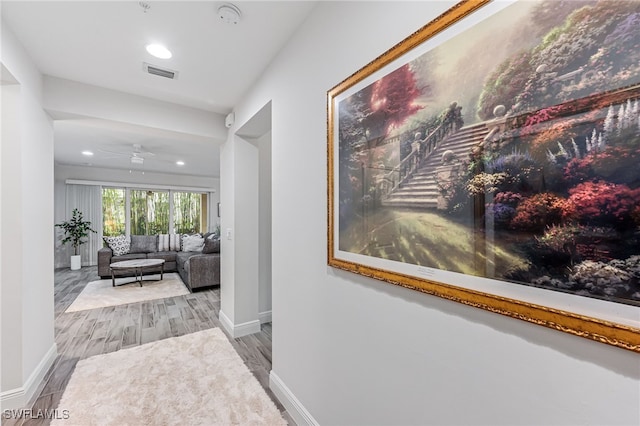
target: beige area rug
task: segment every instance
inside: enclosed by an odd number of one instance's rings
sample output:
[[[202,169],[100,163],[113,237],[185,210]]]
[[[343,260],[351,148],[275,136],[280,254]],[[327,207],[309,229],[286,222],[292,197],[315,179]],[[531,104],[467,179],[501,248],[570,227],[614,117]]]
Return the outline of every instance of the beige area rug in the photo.
[[[189,294],[188,290],[177,273],[164,273],[162,281],[143,281],[142,288],[138,283],[132,282],[134,277],[120,278],[116,278],[116,287],[112,287],[112,279],[93,281],[88,283],[83,290],[65,312],[73,312],[145,301],[150,300],[173,297],[182,295]],[[146,280],[160,279],[160,274],[142,277]]]
[[[58,412],[68,413],[68,419],[55,419],[51,426],[86,425],[208,425],[283,425],[287,424],[274,404],[235,351],[221,330],[215,328],[92,357],[78,362],[59,404]]]

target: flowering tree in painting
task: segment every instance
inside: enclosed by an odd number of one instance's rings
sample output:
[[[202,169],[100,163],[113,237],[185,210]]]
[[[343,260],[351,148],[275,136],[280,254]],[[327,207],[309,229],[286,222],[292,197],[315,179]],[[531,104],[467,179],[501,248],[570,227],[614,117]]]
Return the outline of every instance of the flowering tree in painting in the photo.
[[[364,165],[369,165],[373,162],[372,149],[392,131],[400,126],[422,107],[414,102],[423,92],[418,87],[415,75],[408,65],[404,65],[340,102],[338,114],[339,125],[340,185],[340,198],[342,202],[340,207],[341,227],[347,224],[346,218],[353,216],[355,206],[362,202],[362,197],[366,195],[367,190],[364,186],[362,169]]]
[[[414,103],[420,92],[416,83],[416,79],[408,64],[407,64],[382,78],[373,84],[370,102],[371,113],[364,122],[370,134],[370,138],[383,136],[387,136],[391,130],[397,128],[403,124],[407,118],[411,116],[422,108]]]
[[[415,76],[409,65],[405,65],[385,76],[379,80],[348,97],[340,103],[339,110],[340,147],[344,146],[348,149],[365,141],[387,136],[391,130],[401,125],[421,108],[415,101],[429,87],[418,88]]]

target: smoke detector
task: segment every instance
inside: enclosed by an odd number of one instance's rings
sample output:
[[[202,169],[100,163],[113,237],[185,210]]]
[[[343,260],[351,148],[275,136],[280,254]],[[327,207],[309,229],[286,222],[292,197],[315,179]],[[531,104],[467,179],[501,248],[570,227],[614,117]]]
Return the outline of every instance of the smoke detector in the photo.
[[[232,4],[224,4],[219,7],[217,11],[218,17],[222,22],[229,24],[238,24],[241,19],[241,14],[240,9],[236,6]]]

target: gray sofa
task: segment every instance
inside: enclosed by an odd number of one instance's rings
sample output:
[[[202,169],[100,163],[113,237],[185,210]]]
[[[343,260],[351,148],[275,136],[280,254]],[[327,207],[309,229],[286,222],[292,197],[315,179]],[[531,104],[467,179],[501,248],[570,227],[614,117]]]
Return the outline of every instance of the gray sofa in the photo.
[[[164,272],[177,272],[190,291],[220,285],[220,246],[219,239],[210,233],[203,234],[205,241],[205,246],[202,252],[196,251],[158,251],[158,236],[140,236],[132,235],[129,253],[117,256],[113,254],[113,250],[107,246],[98,250],[98,274],[102,279],[111,278],[110,264],[119,261],[138,259],[165,259]],[[115,277],[133,276],[133,272],[125,271],[115,271]],[[145,270],[145,274],[160,273],[160,267],[153,269]]]

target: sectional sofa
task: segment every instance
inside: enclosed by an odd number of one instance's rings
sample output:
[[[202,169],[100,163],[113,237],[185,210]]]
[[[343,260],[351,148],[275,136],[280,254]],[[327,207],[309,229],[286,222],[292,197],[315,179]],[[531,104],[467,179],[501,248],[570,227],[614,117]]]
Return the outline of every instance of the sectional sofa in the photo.
[[[106,246],[98,250],[98,275],[104,279],[111,278],[110,264],[119,261],[137,259],[165,259],[164,272],[177,272],[190,291],[220,285],[220,242],[217,235],[211,233],[199,234],[204,242],[202,246],[186,245],[182,242],[193,241],[194,234],[181,236],[177,235],[172,236],[172,246],[164,245],[166,235],[154,235],[148,236],[132,235],[128,241],[129,245],[127,249],[127,238],[123,236],[110,239],[105,237]],[[125,271],[115,271],[115,277],[132,276],[133,272]],[[145,270],[146,275],[160,272],[160,266],[156,269]],[[123,242],[124,247],[118,245]]]

